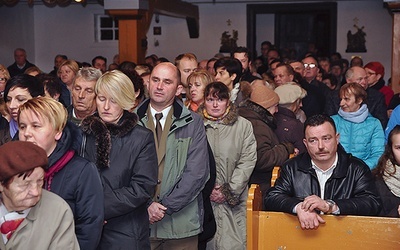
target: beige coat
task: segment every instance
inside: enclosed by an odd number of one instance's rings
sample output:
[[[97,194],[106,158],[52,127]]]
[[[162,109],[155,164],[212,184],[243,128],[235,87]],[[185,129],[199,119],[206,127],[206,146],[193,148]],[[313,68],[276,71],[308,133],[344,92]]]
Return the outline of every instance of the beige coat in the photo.
[[[21,224],[13,234],[5,246],[1,236],[0,249],[5,250],[22,250],[26,249],[33,250],[75,250],[80,249],[77,240],[75,233],[74,220],[72,212],[68,204],[63,199],[56,195],[45,190],[43,190],[41,199],[36,206],[32,208],[27,216]]]
[[[204,119],[205,123],[208,140],[213,152],[216,163],[216,185],[225,185],[230,196],[224,195],[228,201],[221,204],[212,202],[213,209],[217,226],[217,230],[215,236],[207,245],[207,249],[229,250],[236,249],[234,250],[246,249],[246,201],[248,193],[248,182],[256,163],[257,157],[256,149],[257,145],[253,132],[252,124],[247,120],[241,117],[238,117],[235,109],[232,105],[230,112],[222,122],[215,122]]]

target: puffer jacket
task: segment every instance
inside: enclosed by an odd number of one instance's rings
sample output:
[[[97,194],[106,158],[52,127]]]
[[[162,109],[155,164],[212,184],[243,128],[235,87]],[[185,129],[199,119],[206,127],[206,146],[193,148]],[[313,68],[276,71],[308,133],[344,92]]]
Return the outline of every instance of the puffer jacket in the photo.
[[[372,174],[367,165],[357,158],[345,152],[343,148],[339,144],[337,152],[338,156],[338,162],[331,176],[326,182],[325,187],[324,199],[331,199],[336,203],[340,210],[340,215],[358,215],[371,216],[378,215],[381,208],[381,200],[378,194],[373,178]],[[303,201],[304,198],[313,195],[321,196],[321,190],[315,170],[312,168],[311,159],[307,152],[287,161],[281,168],[280,177],[275,181],[275,186],[270,189],[265,198],[266,209],[269,211],[277,211],[291,213],[297,204]]]
[[[340,142],[346,151],[346,152],[350,153],[364,161],[369,167],[371,169],[375,168],[378,161],[384,150],[384,145],[385,141],[384,136],[384,132],[379,120],[375,118],[368,114],[367,118],[363,122],[359,123],[352,122],[344,118],[340,115],[336,115],[332,116],[336,126],[337,131],[340,135]]]

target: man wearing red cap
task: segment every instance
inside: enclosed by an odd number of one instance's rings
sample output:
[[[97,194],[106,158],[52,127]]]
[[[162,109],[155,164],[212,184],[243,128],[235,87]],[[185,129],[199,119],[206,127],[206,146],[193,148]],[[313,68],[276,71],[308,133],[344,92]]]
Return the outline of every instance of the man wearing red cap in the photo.
[[[385,72],[384,68],[382,64],[378,62],[370,62],[364,66],[368,79],[367,79],[369,87],[377,90],[382,93],[385,97],[385,102],[386,106],[389,106],[390,101],[392,98],[394,94],[393,90],[389,87],[385,85],[384,79],[383,79]]]
[[[0,249],[4,250],[11,249],[32,249],[36,250],[49,249],[79,249],[74,227],[74,220],[72,212],[67,203],[57,195],[42,189],[44,176],[44,167],[48,164],[47,155],[43,149],[30,142],[17,141],[13,141],[5,144],[0,147],[0,190],[1,194],[0,199]]]

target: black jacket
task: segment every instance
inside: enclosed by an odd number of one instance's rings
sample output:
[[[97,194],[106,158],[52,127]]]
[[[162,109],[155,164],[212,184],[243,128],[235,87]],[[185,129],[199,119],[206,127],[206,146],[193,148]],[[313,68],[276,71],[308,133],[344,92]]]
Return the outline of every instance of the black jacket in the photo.
[[[133,250],[150,249],[149,234],[149,219],[147,209],[147,202],[153,197],[157,183],[158,165],[153,133],[144,127],[137,125],[138,115],[125,111],[118,124],[105,124],[97,114],[86,117],[81,123],[81,127],[84,132],[83,149],[84,157],[96,163],[99,170],[104,190],[105,218],[107,222],[104,226],[102,235],[98,249],[129,249]]]
[[[340,215],[358,215],[371,216],[378,215],[381,208],[381,202],[369,167],[359,159],[345,152],[339,144],[337,152],[338,154],[338,163],[331,176],[326,182],[325,189],[324,199],[331,199],[336,203],[340,210]],[[318,179],[316,173],[311,164],[311,158],[307,152],[287,161],[281,168],[280,177],[276,180],[275,185],[267,193],[265,200],[266,209],[270,211],[276,211],[292,213],[295,206],[305,198],[311,195],[316,195],[321,197]]]
[[[58,142],[56,147],[49,157],[49,170],[53,167],[56,162],[67,153],[68,150],[74,150],[75,154],[71,160],[58,172],[54,176],[51,183],[50,191],[57,194],[67,202],[73,211],[75,224],[75,231],[81,249],[96,249],[100,239],[104,221],[104,211],[103,190],[101,181],[96,166],[92,163],[78,155],[81,138],[81,132],[78,127],[68,121],[66,128],[64,128],[62,136]],[[45,183],[45,188],[48,188],[48,183]]]
[[[31,67],[34,67],[35,65],[27,61],[26,61],[25,65],[21,70],[17,65],[15,61],[12,65],[8,66],[7,70],[9,71],[10,77],[11,77],[22,74],[26,71],[25,70]]]

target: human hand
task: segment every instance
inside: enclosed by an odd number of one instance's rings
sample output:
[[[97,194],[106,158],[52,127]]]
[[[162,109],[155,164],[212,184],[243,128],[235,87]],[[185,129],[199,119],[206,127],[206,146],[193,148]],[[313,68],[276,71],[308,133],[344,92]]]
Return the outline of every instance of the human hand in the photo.
[[[165,212],[167,209],[166,207],[159,203],[155,202],[153,202],[148,208],[149,221],[151,225],[152,224],[161,220],[162,220],[165,214]]]
[[[217,203],[221,203],[225,202],[225,197],[220,190],[221,185],[216,185],[212,191],[211,195],[210,196],[210,200]]]
[[[398,213],[400,216],[400,204],[398,207]]]
[[[306,211],[308,211],[310,212],[315,210],[316,209],[325,213],[329,212],[329,206],[327,202],[319,197],[320,196],[312,195],[307,197],[306,197],[302,203],[301,204],[301,208]]]
[[[301,208],[302,206],[301,202],[300,204],[296,209],[298,219],[300,223],[300,225],[303,230],[316,229],[320,226],[318,225],[325,223],[321,216],[314,211],[306,211]]]

